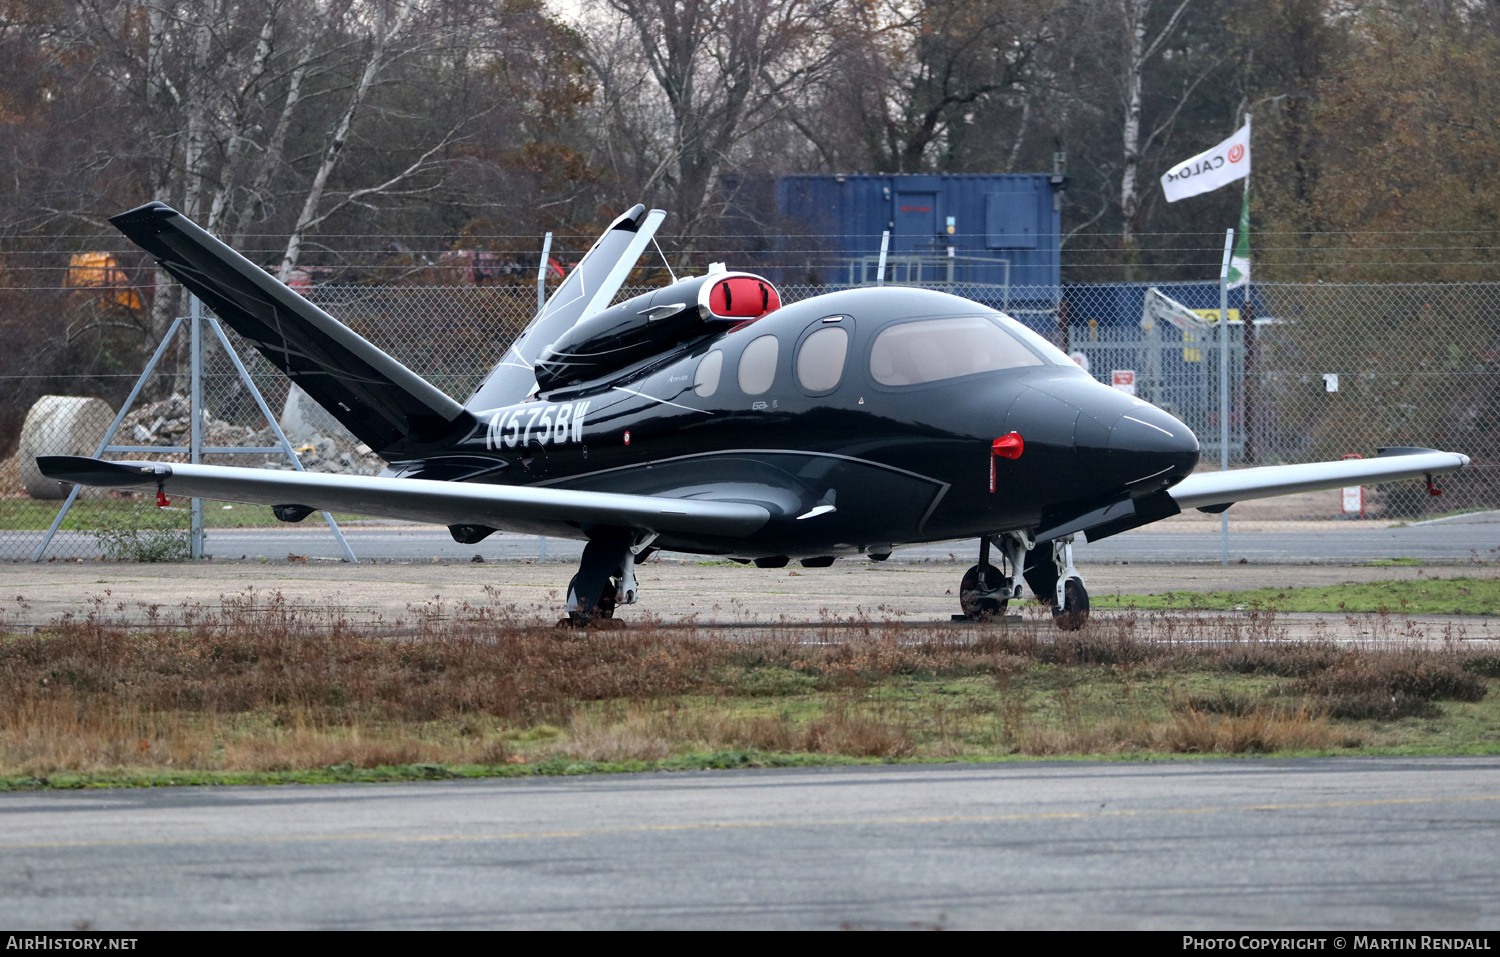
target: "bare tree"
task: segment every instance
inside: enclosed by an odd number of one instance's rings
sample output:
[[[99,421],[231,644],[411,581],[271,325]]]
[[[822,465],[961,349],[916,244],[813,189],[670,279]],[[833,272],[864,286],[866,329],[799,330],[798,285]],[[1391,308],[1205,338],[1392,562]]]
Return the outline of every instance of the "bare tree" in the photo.
[[[1139,255],[1140,188],[1138,182],[1142,157],[1162,134],[1169,129],[1193,91],[1210,70],[1205,70],[1177,95],[1175,104],[1142,140],[1142,104],[1145,81],[1144,76],[1148,63],[1158,56],[1177,29],[1184,12],[1194,0],[1181,0],[1151,37],[1150,24],[1158,0],[1118,0],[1126,49],[1122,62],[1123,88],[1122,156],[1119,199],[1121,215],[1120,242],[1125,261],[1125,279],[1132,282]]]
[[[343,156],[351,126],[363,106],[376,79],[398,53],[392,47],[400,41],[412,21],[417,8],[417,0],[400,0],[393,14],[382,4],[376,10],[368,55],[314,173],[299,215],[289,235],[278,273],[283,282],[289,278],[300,257],[302,243],[307,232],[328,219],[333,211],[318,214],[329,178]],[[373,189],[377,192],[395,185],[413,172],[433,154],[429,150],[405,175]],[[345,200],[344,205],[355,200],[351,197]]]
[[[822,74],[833,61],[828,25],[838,12],[839,0],[596,0],[592,11],[612,10],[631,26],[645,68],[665,103],[664,115],[670,124],[668,135],[657,142],[656,161],[643,186],[647,191],[661,183],[670,197],[669,205],[683,232],[693,232],[709,212],[717,177],[735,146],[759,127],[781,115],[789,98]],[[601,79],[629,83],[625,77],[601,72]]]

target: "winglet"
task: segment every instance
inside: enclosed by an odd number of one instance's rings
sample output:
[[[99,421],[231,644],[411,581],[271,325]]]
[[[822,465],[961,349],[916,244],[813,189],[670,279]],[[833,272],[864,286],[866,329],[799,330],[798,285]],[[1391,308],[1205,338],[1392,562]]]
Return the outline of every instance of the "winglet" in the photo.
[[[116,488],[148,487],[171,476],[171,465],[157,463],[137,463],[109,462],[81,456],[38,456],[36,460],[39,469],[45,477],[70,484]]]

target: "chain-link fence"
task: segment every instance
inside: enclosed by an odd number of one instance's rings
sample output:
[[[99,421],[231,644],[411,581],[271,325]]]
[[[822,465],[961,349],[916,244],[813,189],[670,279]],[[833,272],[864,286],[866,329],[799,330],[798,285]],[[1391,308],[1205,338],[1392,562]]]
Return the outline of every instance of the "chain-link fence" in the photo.
[[[1445,481],[1445,496],[1431,499],[1420,482],[1370,489],[1351,499],[1334,490],[1236,506],[1237,528],[1284,521],[1405,520],[1448,510],[1500,507],[1500,326],[1489,315],[1500,302],[1500,284],[1396,285],[1264,284],[1230,292],[1227,351],[1218,337],[1218,287],[1212,283],[1084,285],[1033,287],[936,283],[936,287],[1005,310],[1068,351],[1100,381],[1125,388],[1179,416],[1200,435],[1206,467],[1217,467],[1221,457],[1220,356],[1228,355],[1230,403],[1228,457],[1232,466],[1301,462],[1371,454],[1381,445],[1429,446],[1468,453],[1474,465]],[[321,287],[307,292],[318,304],[455,398],[464,400],[535,312],[535,290],[522,286]],[[227,342],[244,363],[245,378],[215,335],[203,333],[203,448],[249,448],[254,453],[204,452],[206,463],[292,468],[256,398],[258,392],[307,469],[372,474],[383,464],[226,327]],[[17,436],[0,436],[0,446],[17,450],[0,464],[0,560],[29,560],[57,514],[65,490],[39,476],[32,461],[37,454],[93,454],[141,371],[97,358],[75,379],[48,379],[55,392],[30,402]],[[48,557],[132,556],[185,523],[187,513],[128,496],[92,490],[79,497]],[[184,323],[109,442],[135,451],[110,456],[187,461],[185,452],[151,452],[189,445],[190,362]],[[277,525],[267,509],[207,502],[203,521],[210,528]],[[89,315],[140,308],[115,294],[107,303],[48,300]],[[836,289],[828,286],[785,286],[782,299],[791,302]],[[25,396],[19,377],[0,377],[0,395]],[[1181,521],[1210,521],[1193,512]]]

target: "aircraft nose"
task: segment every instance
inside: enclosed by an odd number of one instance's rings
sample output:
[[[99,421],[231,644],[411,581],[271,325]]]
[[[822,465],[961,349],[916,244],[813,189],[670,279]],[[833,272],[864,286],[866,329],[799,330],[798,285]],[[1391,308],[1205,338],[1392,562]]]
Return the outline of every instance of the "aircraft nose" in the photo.
[[[1199,440],[1185,424],[1163,410],[1108,386],[1081,376],[1049,383],[1045,389],[1049,396],[1077,410],[1074,441],[1078,462],[1091,487],[1099,484],[1136,493],[1162,489],[1191,474],[1199,459]]]
[[[1190,475],[1199,460],[1200,448],[1197,438],[1185,424],[1166,412],[1150,404],[1132,402],[1109,424],[1106,459],[1111,460],[1111,471],[1122,484],[1135,488],[1149,484],[1164,488]]]
[[[1157,407],[1146,404],[1134,406],[1120,414],[1110,427],[1108,449],[1126,452],[1157,453],[1172,455],[1191,453],[1196,458],[1200,446],[1195,435],[1179,420]]]

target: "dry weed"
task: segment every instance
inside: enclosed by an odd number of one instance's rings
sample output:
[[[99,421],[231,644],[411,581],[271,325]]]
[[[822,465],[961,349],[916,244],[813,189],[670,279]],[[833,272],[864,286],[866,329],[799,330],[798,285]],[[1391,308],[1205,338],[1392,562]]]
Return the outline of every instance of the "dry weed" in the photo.
[[[1434,713],[1434,700],[1479,701],[1497,669],[1495,656],[1426,648],[1386,650],[1287,641],[1274,614],[1208,615],[1161,613],[1101,617],[1081,633],[1060,635],[1035,620],[1002,630],[951,630],[858,621],[822,628],[826,642],[812,643],[791,625],[733,641],[708,629],[670,629],[653,622],[625,630],[570,632],[523,619],[514,607],[413,605],[410,618],[371,629],[352,625],[334,609],[294,605],[277,596],[252,592],[222,600],[221,607],[150,608],[148,628],[129,628],[98,604],[39,633],[0,638],[0,771],[142,767],[262,769],[465,762],[492,764],[554,756],[593,761],[650,761],[689,751],[739,749],[895,758],[920,753],[948,755],[998,749],[1022,754],[1269,751],[1333,746],[1329,720]],[[1228,693],[1191,696],[1163,720],[1084,714],[1072,683],[1091,668],[1105,668],[1120,681],[1128,715],[1136,672],[1259,675],[1289,679],[1270,699]],[[929,702],[902,718],[850,703],[888,679],[977,678],[991,679],[1000,699],[976,708]],[[675,707],[682,695],[736,699],[823,699],[808,717],[746,715],[741,707]],[[1055,720],[1032,712],[1020,687],[1036,687],[1036,674],[1052,674]],[[500,732],[545,723],[568,727],[566,742],[529,745]],[[986,745],[954,730],[987,710],[993,729]]]

